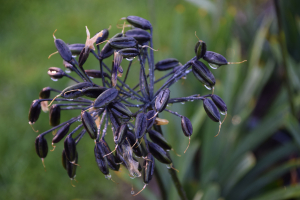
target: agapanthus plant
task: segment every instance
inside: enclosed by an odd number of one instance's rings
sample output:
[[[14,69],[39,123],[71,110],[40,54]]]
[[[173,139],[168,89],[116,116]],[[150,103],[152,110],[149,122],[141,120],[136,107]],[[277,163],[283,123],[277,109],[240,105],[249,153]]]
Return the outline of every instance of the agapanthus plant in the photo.
[[[199,60],[204,58],[214,70],[222,65],[231,64],[220,54],[207,50],[206,43],[200,40],[196,44],[194,57],[183,65],[176,58],[170,58],[154,63],[154,52],[152,40],[152,26],[150,22],[137,16],[129,16],[124,18],[129,24],[124,23],[122,32],[115,35],[108,40],[109,30],[105,29],[97,33],[91,38],[88,28],[86,27],[87,38],[85,44],[67,44],[53,35],[56,48],[63,60],[66,71],[56,67],[49,67],[48,74],[54,81],[65,76],[73,80],[74,84],[61,91],[48,87],[43,88],[38,99],[32,102],[29,112],[29,124],[34,124],[38,119],[41,109],[45,112],[49,111],[50,125],[54,127],[38,135],[35,142],[37,155],[44,161],[48,151],[48,145],[44,136],[49,133],[57,131],[52,140],[52,147],[64,139],[64,149],[62,153],[62,163],[72,181],[75,177],[79,154],[75,147],[86,134],[95,142],[93,146],[97,165],[106,178],[111,179],[109,170],[118,171],[122,164],[133,178],[142,176],[145,188],[154,175],[156,161],[169,165],[173,179],[177,179],[175,169],[168,151],[173,148],[164,137],[160,126],[168,124],[168,120],[159,118],[159,112],[169,112],[181,118],[183,135],[190,139],[193,132],[192,124],[188,118],[168,109],[167,104],[180,103],[190,101],[201,100],[207,115],[221,127],[222,122],[220,113],[225,115],[226,119],[227,107],[223,100],[218,96],[214,94],[215,78],[205,64]],[[213,92],[203,96],[196,94],[185,97],[173,97],[169,89],[174,84],[191,72],[208,89]],[[79,109],[78,115],[67,121],[61,123],[60,116],[62,110],[72,110]],[[97,59],[99,63],[98,69],[87,69],[85,63],[88,58]],[[128,73],[136,73],[136,85],[127,85]],[[160,79],[155,79],[154,71],[170,71]],[[176,186],[181,197],[186,198],[179,181]],[[114,148],[105,141],[106,137],[113,137]],[[68,74],[70,72],[76,73],[81,80],[78,80]],[[165,81],[160,88],[155,88],[155,84],[161,81]],[[122,65],[128,65],[124,77]],[[140,67],[131,65],[135,59]],[[97,79],[101,79],[100,84],[93,83]],[[112,134],[108,134],[108,128],[112,128]],[[105,43],[101,51],[99,44]],[[108,62],[113,62],[110,68]],[[125,27],[130,29],[125,32]],[[113,55],[113,61],[109,60]]]

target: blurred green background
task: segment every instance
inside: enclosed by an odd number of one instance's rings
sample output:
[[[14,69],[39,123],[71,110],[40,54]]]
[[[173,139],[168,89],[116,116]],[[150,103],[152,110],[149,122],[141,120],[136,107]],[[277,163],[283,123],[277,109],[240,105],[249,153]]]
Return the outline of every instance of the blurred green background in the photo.
[[[300,27],[300,0],[282,0],[278,3],[281,26],[279,27],[273,0],[189,0],[185,1],[173,0],[129,0],[115,1],[92,0],[80,1],[75,0],[55,1],[11,1],[1,1],[0,12],[0,58],[1,62],[0,79],[0,128],[1,132],[0,147],[0,199],[161,199],[179,199],[165,165],[157,164],[156,168],[163,180],[163,187],[159,187],[154,179],[144,192],[133,198],[130,193],[133,184],[136,192],[144,186],[141,180],[130,180],[124,168],[119,173],[112,173],[113,179],[120,184],[106,180],[96,165],[93,151],[94,143],[85,137],[78,146],[80,168],[77,169],[77,182],[74,189],[71,185],[68,175],[61,165],[62,141],[54,152],[50,152],[45,160],[47,171],[45,172],[41,162],[34,149],[34,142],[37,135],[28,124],[28,111],[32,100],[37,99],[40,90],[47,86],[59,89],[64,89],[69,82],[66,78],[53,83],[47,74],[47,69],[52,66],[63,68],[60,56],[55,55],[48,59],[48,55],[56,51],[51,34],[57,29],[56,36],[68,43],[84,43],[86,39],[85,26],[89,28],[91,35],[111,25],[110,37],[121,30],[115,27],[121,17],[136,15],[147,19],[152,23],[154,31],[154,48],[159,50],[155,54],[155,62],[170,57],[175,57],[183,64],[194,56],[194,49],[197,39],[194,35],[196,30],[198,38],[206,42],[208,49],[224,55],[228,61],[249,61],[239,65],[228,65],[212,71],[217,80],[215,91],[228,105],[228,115],[218,137],[214,137],[218,130],[218,124],[213,122],[206,116],[201,102],[190,102],[183,105],[172,105],[171,109],[190,118],[193,124],[194,130],[189,150],[183,155],[189,140],[182,134],[179,119],[167,113],[162,113],[162,118],[166,118],[171,122],[163,128],[166,137],[176,151],[183,156],[177,157],[170,152],[182,183],[189,199],[200,200],[226,199],[230,200],[257,199],[300,199],[299,170],[300,129],[299,125],[300,83],[300,39],[299,35]],[[210,93],[190,73],[186,79],[179,82],[171,88],[171,97],[187,96],[198,93],[202,95]],[[42,132],[50,128],[48,121],[48,113],[42,113],[34,128]],[[86,69],[98,69],[97,61],[90,59],[85,66]],[[78,112],[63,112],[63,122]],[[47,135],[47,139],[50,146],[51,136]],[[283,37],[278,36],[278,26]],[[165,73],[157,73],[155,77],[159,77]]]

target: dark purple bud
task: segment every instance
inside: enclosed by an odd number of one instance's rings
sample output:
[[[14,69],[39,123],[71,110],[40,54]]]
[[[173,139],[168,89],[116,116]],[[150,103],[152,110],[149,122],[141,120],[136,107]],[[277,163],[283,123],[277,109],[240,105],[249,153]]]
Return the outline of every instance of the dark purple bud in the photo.
[[[36,138],[35,143],[35,147],[37,155],[41,158],[45,158],[47,155],[48,151],[48,147],[46,139],[43,137],[45,136],[39,135]]]
[[[162,163],[167,164],[171,164],[172,162],[171,158],[170,158],[165,150],[158,145],[154,143],[150,142],[148,142],[150,152],[156,159]]]
[[[151,129],[155,122],[156,116],[156,112],[153,110],[151,110],[147,112],[147,131],[149,131]]]
[[[105,156],[107,160],[108,167],[115,171],[118,171],[120,167],[120,165],[116,164],[115,156],[112,153],[111,155],[111,151],[108,145],[104,139],[103,137],[100,141],[100,145],[101,145],[103,150],[104,150],[105,155],[108,155],[106,156]]]
[[[214,86],[215,84],[215,80],[214,76],[209,70],[204,63],[201,62],[197,60],[196,61],[192,61],[192,68],[193,72],[197,79],[205,85],[210,88]]]
[[[193,131],[192,123],[191,122],[187,117],[183,116],[181,118],[181,124],[183,132],[185,136],[190,137],[192,135]]]
[[[76,171],[78,160],[78,154],[76,150],[75,155],[76,153],[74,162],[72,162],[72,163],[67,160],[66,163],[66,169],[69,176],[71,180],[75,179],[76,175]]]
[[[222,65],[227,65],[228,63],[225,57],[220,54],[210,51],[207,51],[204,56],[203,59],[205,60],[209,63],[217,65],[213,68],[217,68]]]
[[[108,89],[105,87],[97,86],[99,87],[92,87],[84,88],[82,91],[82,92],[84,95],[85,96],[92,98],[96,98],[106,90]]]
[[[52,88],[48,87],[46,87],[42,89],[39,94],[39,98],[42,99],[46,99],[50,98],[50,95]]]
[[[220,112],[225,113],[227,112],[227,107],[224,101],[218,96],[213,94],[212,97],[211,95],[212,100],[218,108],[220,111]]]
[[[114,50],[111,46],[110,46],[108,42],[107,42],[103,47],[101,51],[99,57],[101,58],[99,59],[104,59],[110,57],[112,54],[113,56]]]
[[[104,149],[103,149],[101,144],[99,143],[101,142],[97,142],[94,149],[95,159],[99,169],[100,169],[100,170],[104,175],[108,175],[109,174],[109,170],[107,164],[107,159],[108,158],[104,157],[105,153]]]
[[[53,137],[52,142],[53,144],[56,143],[60,142],[65,136],[68,132],[70,127],[70,124],[66,123],[68,124],[65,125],[57,131],[56,135]]]
[[[126,19],[129,23],[138,28],[145,29],[143,30],[148,30],[152,28],[152,27],[151,23],[147,20],[137,16],[129,16],[127,17],[126,18]]]
[[[220,114],[217,107],[213,101],[207,98],[205,98],[203,102],[203,105],[205,110],[207,114],[212,120],[216,122],[220,122]]]
[[[49,113],[49,124],[54,127],[55,126],[59,125],[60,123],[60,117],[61,109],[59,105],[55,104],[51,105]]]
[[[64,145],[65,153],[66,157],[70,162],[74,162],[76,158],[76,147],[75,140],[71,137],[73,136],[68,136],[65,138]]]
[[[82,67],[86,61],[89,55],[90,51],[89,47],[88,49],[84,48],[83,48],[79,56],[78,61],[79,66]]]
[[[72,54],[69,48],[63,40],[59,39],[55,39],[54,42],[57,49],[59,53],[63,59],[64,60],[68,62],[70,62],[72,59]]]
[[[135,126],[135,134],[136,138],[140,139],[146,132],[147,128],[147,116],[146,114],[142,112],[143,113],[139,113],[136,117]]]
[[[151,153],[149,153],[144,161],[143,166],[143,182],[146,184],[148,184],[151,180],[153,176],[154,172],[155,165],[155,161]]]
[[[139,140],[142,151],[142,156],[145,157],[147,156],[150,151],[149,150],[149,142],[145,134],[143,137],[143,140]]]
[[[97,38],[96,43],[97,44],[98,44],[104,41],[108,38],[109,34],[109,33],[108,29],[103,29],[102,32],[102,36]]]
[[[151,140],[155,143],[161,147],[165,150],[171,150],[172,148],[171,146],[163,136],[163,135],[158,132],[154,130],[149,130],[148,133]]]
[[[118,94],[118,90],[114,88],[111,88],[106,90],[101,94],[100,94],[94,102],[94,108],[100,108],[105,106],[112,102],[113,100],[117,98]]]
[[[177,59],[173,58],[167,58],[169,59],[165,59],[160,61],[155,64],[155,69],[161,71],[165,71],[176,67],[180,65],[179,61]]]
[[[132,116],[132,113],[123,103],[119,102],[114,102],[116,103],[112,103],[111,102],[110,107],[113,108],[117,110],[125,115],[130,116],[128,117]]]
[[[102,78],[101,75],[101,71],[99,70],[85,70],[85,72],[89,77],[98,78]],[[105,72],[103,72],[103,76],[106,77],[110,78],[110,76]]]
[[[132,37],[136,39],[140,45],[142,45],[147,42],[150,41],[151,37],[150,33],[142,29],[136,28],[129,30],[125,33],[126,37]]]
[[[170,97],[170,90],[167,88],[163,90],[157,95],[155,102],[155,108],[157,112],[161,112],[166,108],[168,101]]]
[[[31,105],[30,108],[28,117],[29,119],[29,124],[33,124],[38,120],[41,110],[41,104],[39,103],[42,103],[38,100],[34,100]]]
[[[206,43],[204,41],[200,40],[196,43],[195,48],[195,52],[197,59],[198,60],[204,56],[206,52]]]
[[[92,85],[92,83],[88,82],[81,82],[83,83],[78,83],[68,87],[63,90],[60,95],[61,95],[61,97],[70,99],[79,97],[84,95],[81,90],[84,88],[89,87],[93,86]]]
[[[117,52],[124,58],[130,58],[130,59],[135,57],[139,55],[139,50],[135,48],[124,48],[126,49],[122,49]]]
[[[85,47],[85,44],[69,44],[68,47],[73,55],[79,55],[84,47]]]
[[[110,46],[114,49],[120,49],[129,48],[133,48],[137,47],[137,40],[133,39],[135,38],[129,37],[120,37],[116,38],[111,38],[108,43],[109,43]]]
[[[81,113],[81,117],[82,123],[84,127],[88,133],[90,135],[91,139],[96,139],[97,137],[97,126],[93,117],[86,111],[82,111]]]

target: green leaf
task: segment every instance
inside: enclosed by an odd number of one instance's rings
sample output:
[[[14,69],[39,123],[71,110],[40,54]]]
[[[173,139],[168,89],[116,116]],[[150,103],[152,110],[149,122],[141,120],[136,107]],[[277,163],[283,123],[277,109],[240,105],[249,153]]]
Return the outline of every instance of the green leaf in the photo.
[[[259,62],[266,36],[268,32],[272,19],[270,16],[267,16],[263,21],[255,37],[254,44],[252,48],[251,55],[249,62],[249,65],[246,78],[245,79],[239,93],[237,102],[235,108],[235,112],[233,113],[237,113],[241,111],[245,106],[251,98],[252,97],[255,90],[259,85],[260,84],[258,84],[263,75],[262,70],[259,66]]]
[[[281,110],[279,111],[273,115],[268,117],[268,118],[263,120],[258,126],[248,133],[246,137],[241,141],[239,143],[233,154],[232,154],[227,162],[222,166],[220,174],[220,181],[222,185],[226,183],[229,178],[229,173],[230,175],[234,168],[231,166],[234,166],[240,162],[240,159],[242,159],[244,154],[250,151],[263,142],[275,132],[282,123],[283,118],[285,114],[286,110]]]
[[[300,127],[297,119],[290,114],[286,117],[285,122],[285,124],[287,128],[289,131],[289,132],[296,142],[298,147],[300,148]]]
[[[257,162],[257,164],[236,184],[234,188],[227,192],[231,192],[229,193],[224,192],[224,196],[228,199],[233,199],[233,197],[240,193],[243,193],[243,189],[247,187],[248,187],[248,185],[252,184],[254,180],[258,178],[263,172],[280,160],[285,157],[289,155],[293,152],[297,150],[297,148],[294,142],[290,142],[278,147],[277,148],[272,150]]]
[[[257,197],[250,200],[282,200],[295,198],[299,198],[300,196],[300,185],[296,185],[296,186],[283,187],[283,188],[273,190]]]
[[[300,159],[295,159],[297,160],[291,160],[274,169],[256,180],[249,185],[245,188],[244,189],[242,193],[240,193],[240,196],[236,196],[236,199],[244,199],[248,197],[252,194],[258,191],[267,185],[274,181],[292,168],[299,167],[300,165]]]
[[[201,190],[197,192],[193,199],[194,200],[218,200],[220,196],[220,188],[218,184],[213,183],[211,184],[206,187],[205,187],[204,191],[201,191]]]
[[[239,180],[255,165],[256,161],[255,156],[251,153],[247,153],[240,161],[235,167],[234,165],[234,169],[230,175],[230,179],[228,179],[227,184],[224,185],[224,193],[226,194]]]

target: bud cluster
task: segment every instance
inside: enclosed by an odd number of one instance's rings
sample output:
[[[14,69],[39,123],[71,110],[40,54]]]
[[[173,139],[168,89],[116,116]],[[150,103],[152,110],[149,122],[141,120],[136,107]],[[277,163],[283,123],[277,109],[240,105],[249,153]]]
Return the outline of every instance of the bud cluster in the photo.
[[[203,101],[204,108],[209,118],[222,125],[220,114],[227,115],[227,107],[223,100],[212,92],[215,85],[215,77],[200,59],[204,59],[214,69],[222,65],[231,64],[222,55],[206,50],[206,43],[200,40],[195,45],[195,57],[190,60],[183,65],[175,58],[170,58],[154,63],[154,51],[152,43],[152,26],[150,22],[137,16],[129,16],[124,18],[130,25],[123,25],[123,31],[108,39],[109,30],[105,29],[97,33],[91,39],[89,31],[86,26],[87,39],[85,44],[67,44],[53,35],[56,48],[63,60],[66,71],[56,67],[50,67],[47,74],[54,80],[66,77],[74,81],[74,84],[61,91],[48,87],[43,88],[39,95],[39,99],[33,101],[29,111],[29,124],[33,124],[38,120],[41,110],[45,112],[49,111],[49,122],[53,128],[38,135],[35,142],[37,155],[44,161],[48,151],[48,145],[44,136],[52,131],[56,132],[52,140],[52,147],[64,139],[64,149],[62,153],[62,164],[72,181],[75,177],[79,154],[75,147],[86,134],[94,141],[94,152],[97,165],[106,178],[111,179],[110,170],[118,171],[121,165],[125,166],[132,178],[142,176],[145,186],[152,180],[156,161],[166,164],[172,169],[172,160],[168,151],[174,149],[163,136],[160,126],[168,124],[168,120],[159,118],[159,113],[166,111],[180,117],[184,135],[190,139],[193,132],[192,123],[188,118],[166,108],[168,104],[199,100]],[[187,97],[171,98],[170,87],[191,72],[208,89],[213,93],[203,96],[196,94]],[[79,115],[61,123],[61,111],[80,109]],[[99,61],[99,69],[84,69],[86,61],[90,55]],[[139,69],[139,77],[135,86],[129,86],[126,82],[129,73],[136,73]],[[170,72],[155,81],[154,75],[155,70]],[[110,148],[104,137],[113,137],[114,148]],[[156,90],[153,85],[165,79],[164,84]],[[121,79],[124,72],[121,63],[128,66],[126,70],[125,77]],[[81,80],[78,80],[68,74],[71,72],[76,73]],[[133,60],[137,56],[139,67],[133,66]],[[106,64],[111,56],[113,56],[111,68]],[[101,79],[100,86],[91,80]],[[107,135],[108,128],[112,128],[112,135]],[[130,27],[129,31],[124,31],[124,27]],[[102,48],[100,51],[100,43],[105,43]],[[54,97],[49,97],[54,93],[58,94]]]

